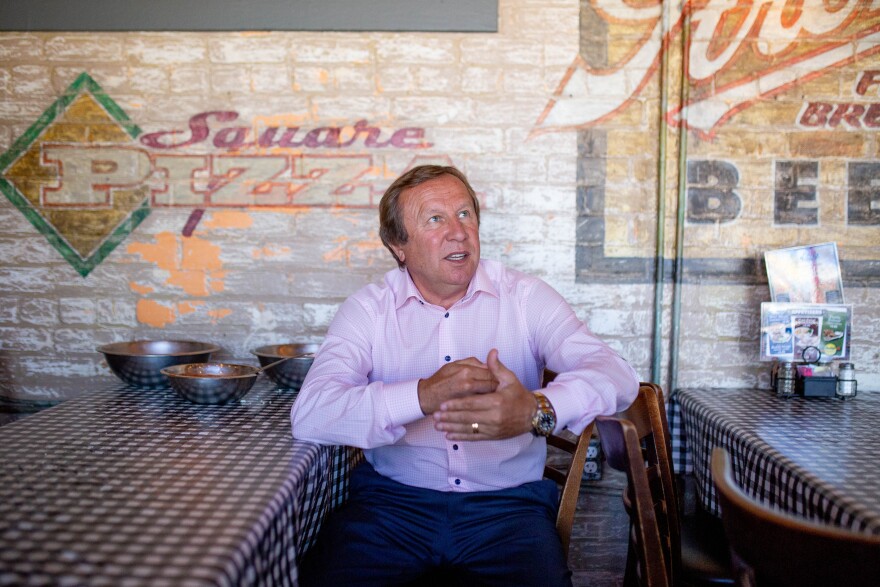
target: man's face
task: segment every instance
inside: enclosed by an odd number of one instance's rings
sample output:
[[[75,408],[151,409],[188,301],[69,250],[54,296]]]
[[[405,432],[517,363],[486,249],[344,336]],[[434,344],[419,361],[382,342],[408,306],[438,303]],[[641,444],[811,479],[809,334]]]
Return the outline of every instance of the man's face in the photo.
[[[447,308],[463,297],[477,268],[480,256],[479,230],[477,217],[472,200],[463,183],[455,176],[443,175],[403,192],[400,201],[403,212],[404,224],[410,240],[405,244],[392,247],[399,258],[405,263],[414,282],[427,302]]]

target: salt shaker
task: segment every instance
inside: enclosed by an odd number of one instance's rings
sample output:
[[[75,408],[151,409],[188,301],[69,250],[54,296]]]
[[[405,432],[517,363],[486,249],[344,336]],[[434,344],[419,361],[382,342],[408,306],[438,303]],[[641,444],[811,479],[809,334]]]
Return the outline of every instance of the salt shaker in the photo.
[[[846,399],[855,397],[857,393],[857,383],[855,375],[854,366],[852,363],[840,363],[838,371],[838,378],[836,392],[838,398]]]
[[[776,395],[779,397],[791,397],[795,395],[796,375],[796,369],[794,363],[788,362],[784,362],[779,364],[777,372],[776,385]]]

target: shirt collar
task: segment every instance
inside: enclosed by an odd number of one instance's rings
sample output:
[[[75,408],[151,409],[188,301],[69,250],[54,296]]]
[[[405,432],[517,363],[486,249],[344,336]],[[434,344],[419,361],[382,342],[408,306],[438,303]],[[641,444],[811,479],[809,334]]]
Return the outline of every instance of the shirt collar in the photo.
[[[479,292],[484,292],[495,297],[499,296],[498,291],[485,268],[483,260],[481,260],[464,296],[453,305],[458,305],[468,301]],[[398,273],[397,286],[395,289],[395,305],[396,309],[401,308],[409,299],[414,299],[421,303],[427,303],[415,285],[407,269],[402,270],[396,269]]]

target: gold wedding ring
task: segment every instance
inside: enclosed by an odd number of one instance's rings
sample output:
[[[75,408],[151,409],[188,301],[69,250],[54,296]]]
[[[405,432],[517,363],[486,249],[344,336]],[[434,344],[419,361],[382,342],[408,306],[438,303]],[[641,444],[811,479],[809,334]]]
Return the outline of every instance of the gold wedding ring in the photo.
[[[471,426],[473,435],[474,434],[477,434],[479,431],[479,425],[477,422],[473,422]]]

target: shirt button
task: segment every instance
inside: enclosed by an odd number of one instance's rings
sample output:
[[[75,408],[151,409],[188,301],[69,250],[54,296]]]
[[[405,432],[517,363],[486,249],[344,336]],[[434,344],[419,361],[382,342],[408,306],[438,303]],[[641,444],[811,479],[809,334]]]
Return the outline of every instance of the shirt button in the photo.
[[[453,450],[456,450],[456,452],[459,448],[460,447],[456,444],[453,445]]]
[[[456,485],[460,485],[461,484],[461,480],[459,479],[455,479],[455,483]]]
[[[446,312],[444,316],[446,318],[450,317],[449,316],[449,312]]]
[[[444,358],[446,362],[447,362],[451,361],[451,357],[448,355],[447,354]]]

